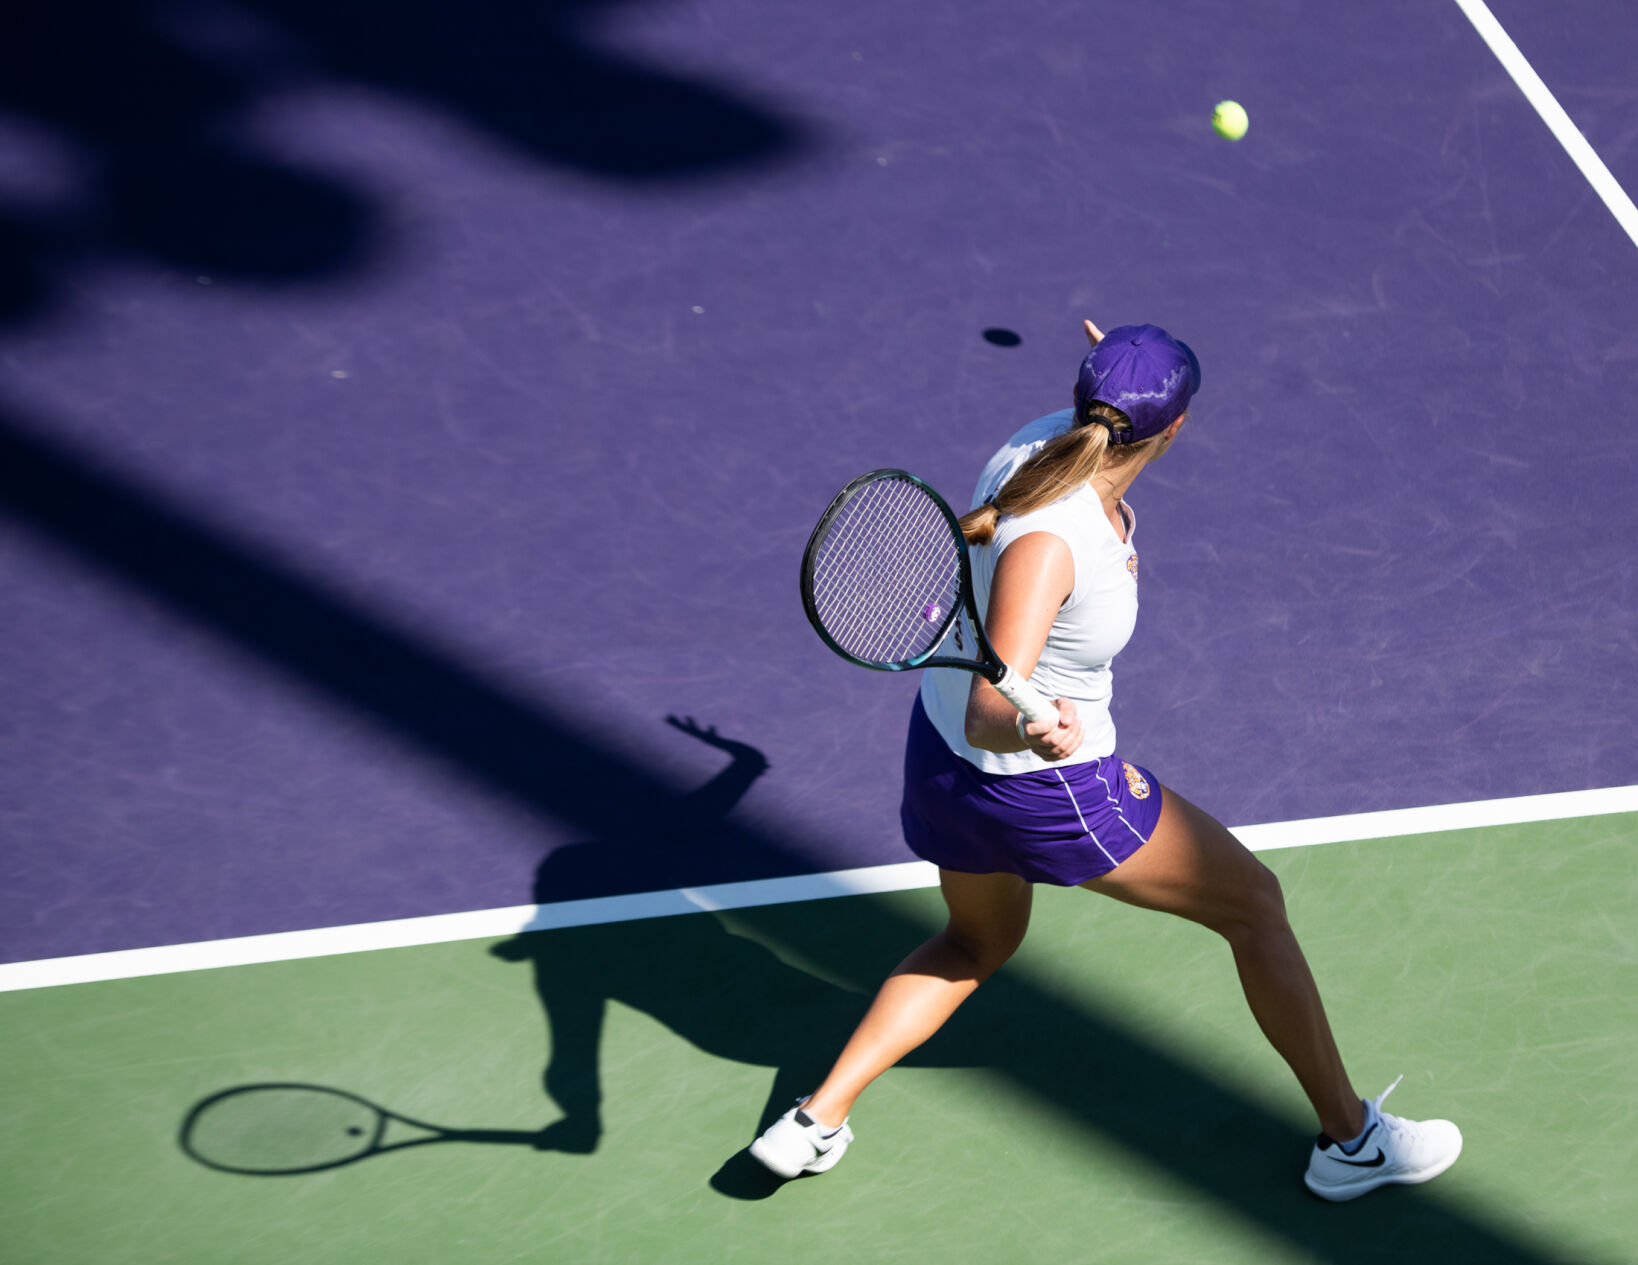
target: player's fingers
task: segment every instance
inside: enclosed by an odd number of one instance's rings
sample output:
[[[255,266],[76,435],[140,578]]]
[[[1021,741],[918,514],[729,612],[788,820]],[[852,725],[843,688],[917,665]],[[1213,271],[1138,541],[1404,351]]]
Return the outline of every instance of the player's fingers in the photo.
[[[1102,340],[1104,336],[1098,328],[1089,318],[1084,321],[1085,330],[1090,343],[1094,348]]]
[[[1057,760],[1066,759],[1077,751],[1083,740],[1081,729],[1077,726],[1069,730],[1055,731],[1043,744],[1043,752],[1048,759]]]
[[[1062,756],[1065,744],[1071,744],[1070,749],[1079,745],[1082,734],[1082,729],[1072,700],[1060,699],[1054,701],[1060,712],[1056,724],[1039,727],[1040,732],[1035,732],[1039,726],[1032,724],[1025,727],[1029,740],[1052,750],[1058,756]]]
[[[1053,701],[1058,710],[1057,721],[1048,723],[1028,722],[1020,730],[1029,746],[1048,759],[1063,759],[1080,747],[1083,736],[1074,701],[1060,697]]]

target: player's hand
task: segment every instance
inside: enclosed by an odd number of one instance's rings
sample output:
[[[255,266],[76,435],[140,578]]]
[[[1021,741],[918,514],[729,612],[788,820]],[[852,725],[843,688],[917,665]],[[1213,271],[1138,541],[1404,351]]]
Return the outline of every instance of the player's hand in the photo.
[[[1084,321],[1084,327],[1090,344],[1095,348],[1102,340],[1104,335],[1089,318]]]
[[[680,731],[730,755],[743,767],[754,767],[764,772],[769,766],[766,758],[761,751],[745,743],[719,736],[716,725],[702,727],[692,716],[680,718],[675,715],[667,715],[666,723]]]
[[[549,1125],[538,1134],[533,1144],[537,1151],[559,1151],[571,1154],[591,1154],[596,1150],[602,1131],[600,1120],[596,1112],[572,1114]]]
[[[1020,730],[1029,749],[1046,760],[1055,761],[1067,758],[1077,750],[1083,741],[1083,733],[1074,702],[1066,698],[1053,700],[1060,712],[1056,724],[1029,722]]]

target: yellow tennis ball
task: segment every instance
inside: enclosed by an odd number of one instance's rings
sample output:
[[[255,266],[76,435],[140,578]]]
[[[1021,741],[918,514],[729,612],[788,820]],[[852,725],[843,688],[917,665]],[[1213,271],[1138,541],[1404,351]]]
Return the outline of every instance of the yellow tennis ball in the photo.
[[[1225,139],[1237,141],[1246,134],[1249,124],[1249,120],[1246,111],[1237,101],[1225,100],[1216,105],[1212,118],[1212,125],[1217,134]]]

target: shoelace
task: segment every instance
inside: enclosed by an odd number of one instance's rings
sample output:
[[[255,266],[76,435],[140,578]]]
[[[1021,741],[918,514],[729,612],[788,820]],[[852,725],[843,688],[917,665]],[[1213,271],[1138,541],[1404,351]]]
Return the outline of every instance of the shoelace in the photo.
[[[1405,1123],[1398,1117],[1382,1112],[1382,1104],[1404,1078],[1402,1074],[1374,1100],[1377,1118],[1386,1129],[1393,1132],[1404,1132],[1401,1126]]]

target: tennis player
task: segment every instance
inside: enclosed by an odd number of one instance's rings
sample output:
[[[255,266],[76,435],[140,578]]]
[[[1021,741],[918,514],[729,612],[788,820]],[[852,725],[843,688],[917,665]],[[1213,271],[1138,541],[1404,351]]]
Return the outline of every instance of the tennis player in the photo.
[[[1040,418],[1016,432],[986,465],[962,528],[972,548],[975,595],[996,653],[1057,703],[1057,724],[1029,723],[982,677],[949,668],[926,672],[909,726],[901,818],[909,848],[939,868],[948,926],[914,951],[892,972],[823,1083],[752,1143],[752,1155],[784,1178],[826,1171],[839,1161],[853,1137],[848,1118],[858,1096],[874,1079],[926,1040],[1019,947],[1029,923],[1033,883],[1074,886],[1195,921],[1223,936],[1233,953],[1246,999],[1265,1036],[1289,1065],[1317,1114],[1319,1129],[1304,1182],[1326,1200],[1350,1200],[1385,1184],[1429,1181],[1456,1161],[1463,1141],[1454,1123],[1407,1121],[1380,1110],[1386,1096],[1362,1101],[1350,1084],[1312,975],[1287,920],[1279,880],[1224,827],[1141,767],[1118,757],[1110,710],[1112,661],[1133,633],[1137,610],[1135,516],[1123,498],[1138,476],[1174,443],[1201,378],[1194,352],[1157,326],[1122,326],[1104,336],[1087,321],[1092,350],[1081,365],[1070,408]],[[952,635],[969,648],[973,632],[958,624]]]

